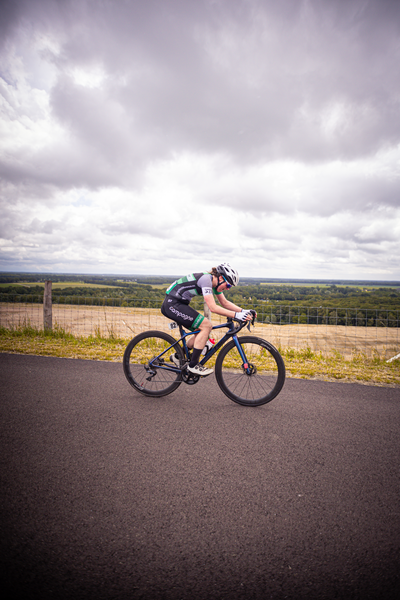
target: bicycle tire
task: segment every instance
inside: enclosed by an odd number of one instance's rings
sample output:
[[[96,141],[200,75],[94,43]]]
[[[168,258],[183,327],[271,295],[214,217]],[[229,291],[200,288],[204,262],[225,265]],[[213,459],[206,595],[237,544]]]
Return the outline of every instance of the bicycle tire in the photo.
[[[154,397],[161,397],[169,394],[178,388],[182,381],[182,374],[156,367],[165,365],[174,366],[170,361],[170,356],[176,352],[178,355],[182,366],[184,362],[184,355],[179,343],[172,348],[168,349],[171,345],[176,343],[175,339],[166,333],[153,330],[139,334],[129,342],[125,350],[123,358],[123,365],[124,373],[131,386],[144,395]],[[149,361],[155,358],[165,350],[167,350],[158,363],[153,364],[150,368]]]
[[[215,377],[220,388],[232,401],[245,406],[259,406],[267,403],[274,399],[280,392],[284,384],[285,378],[285,366],[282,357],[274,346],[261,338],[253,336],[245,336],[237,338],[244,351],[250,370],[244,368],[242,359],[233,339],[222,348],[218,356],[215,367]]]

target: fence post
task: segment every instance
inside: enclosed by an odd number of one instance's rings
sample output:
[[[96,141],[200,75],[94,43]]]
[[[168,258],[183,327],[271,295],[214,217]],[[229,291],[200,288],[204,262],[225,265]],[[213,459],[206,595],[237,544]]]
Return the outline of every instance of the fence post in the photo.
[[[43,314],[44,330],[52,330],[52,282],[49,280],[45,282],[45,286],[43,302]]]

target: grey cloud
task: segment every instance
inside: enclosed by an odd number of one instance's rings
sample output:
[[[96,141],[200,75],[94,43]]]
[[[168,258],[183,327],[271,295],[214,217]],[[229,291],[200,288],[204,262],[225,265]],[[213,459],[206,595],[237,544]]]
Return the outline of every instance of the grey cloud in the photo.
[[[31,223],[22,229],[28,232],[33,233],[41,233],[50,235],[60,231],[65,230],[65,223],[52,219],[43,221],[35,217],[31,222]]]
[[[330,189],[325,190],[321,188],[320,198],[323,199],[323,203],[331,204],[329,214],[336,212],[346,210],[357,211],[366,211],[370,214],[378,211],[379,207],[386,208],[398,208],[400,204],[399,200],[400,196],[400,178],[396,179],[388,179],[383,176],[369,176],[363,177],[354,175],[338,182],[337,188]]]
[[[148,222],[144,222],[143,220],[132,217],[132,221],[116,222],[107,223],[99,226],[101,232],[108,236],[122,236],[127,234],[131,236],[140,235],[150,236],[154,238],[166,239],[170,239],[171,235],[171,228],[166,229],[155,226],[154,221],[150,220]]]
[[[260,243],[259,247],[268,250],[281,250],[287,248],[292,249],[298,247],[302,240],[302,233],[296,229],[294,224],[289,222],[286,226],[282,224],[277,231],[275,222],[267,218],[263,220],[246,220],[240,224],[240,234],[254,240],[258,240]]]
[[[366,212],[370,219],[379,208],[390,207],[394,208],[399,207],[400,179],[389,180],[383,176],[373,175],[369,176],[359,172],[343,173],[337,172],[336,177],[334,172],[325,175],[321,173],[313,180],[306,182],[301,191],[300,199],[295,205],[297,210],[305,213],[327,217],[340,213],[349,213]]]
[[[0,161],[0,173],[4,180],[13,185],[17,195],[35,197],[44,201],[53,199],[55,189],[68,189],[76,187],[86,187],[96,189],[102,186],[113,185],[118,181],[118,177],[109,164],[105,164],[98,155],[89,153],[86,148],[77,147],[73,143],[67,147],[55,144],[33,153],[23,150],[15,154],[7,160]]]
[[[79,143],[83,145],[81,153],[85,163],[85,168],[101,179],[101,172],[110,181],[118,182],[118,178],[126,179],[134,169],[133,165],[143,161],[139,148],[135,149],[135,142],[129,134],[129,129],[124,119],[128,116],[121,112],[120,107],[109,98],[106,92],[96,89],[88,89],[74,84],[69,77],[61,77],[52,91],[50,99],[53,113],[71,132]],[[100,163],[100,169],[96,168]],[[111,174],[114,168],[114,176]]]
[[[202,199],[204,204],[212,206],[221,206],[237,210],[243,213],[256,213],[265,214],[277,212],[282,213],[288,212],[290,208],[289,204],[281,203],[268,189],[265,192],[253,190],[246,190],[245,188],[234,190],[233,187],[230,191],[214,192],[210,192]]]
[[[55,207],[67,191],[84,188],[95,191],[107,187],[136,191],[134,197],[146,196],[145,184],[151,188],[149,196],[158,193],[160,182],[152,179],[159,161],[174,162],[175,157],[208,158],[210,184],[182,183],[190,199],[182,214],[177,212],[177,228],[182,228],[189,213],[221,207],[240,237],[230,245],[213,240],[211,249],[198,238],[187,242],[180,251],[204,257],[216,252],[236,258],[238,243],[252,240],[263,256],[288,256],[299,248],[344,258],[360,250],[371,257],[376,249],[395,248],[397,231],[390,226],[397,219],[400,194],[398,172],[393,164],[385,171],[366,174],[353,165],[368,156],[375,165],[379,160],[379,151],[400,146],[399,98],[400,94],[400,3],[387,0],[268,0],[135,0],[98,2],[94,0],[17,0],[5,4],[0,21],[0,58],[10,71],[4,72],[2,120],[9,126],[6,150],[0,156],[1,191],[5,203]],[[110,245],[140,234],[158,236],[164,244],[174,228],[132,219],[127,221],[114,211],[101,210],[98,222],[88,225],[84,241],[90,249],[105,243]],[[59,213],[52,217],[24,220],[25,234],[41,242],[58,234]],[[275,164],[292,162],[302,166],[302,181],[272,180]],[[4,216],[4,238],[12,231],[17,246],[23,236],[17,210]],[[105,78],[95,87],[80,85],[75,76],[78,69],[89,73],[101,69]],[[62,132],[59,138],[46,131],[40,138],[41,118],[48,125],[47,109]],[[269,216],[278,214],[287,219],[288,228],[274,231],[265,227]],[[85,228],[66,227],[64,234],[77,248]],[[297,215],[319,218],[317,231],[310,231]],[[362,217],[366,211],[370,220],[384,223],[368,230]],[[30,84],[39,101],[26,97]],[[217,173],[220,156],[225,162],[224,173]],[[28,134],[37,127],[39,140]],[[179,176],[173,176],[173,186],[180,186]],[[358,224],[350,228],[349,218]],[[41,50],[34,44],[41,39]]]
[[[389,178],[383,173],[369,175],[349,164],[348,170],[339,166],[325,170],[309,170],[300,177],[293,176],[292,181],[286,184],[269,176],[268,174],[255,176],[255,182],[242,170],[243,176],[232,167],[232,181],[223,175],[227,183],[205,191],[201,201],[205,204],[228,207],[238,210],[242,213],[269,215],[276,213],[283,215],[291,215],[297,212],[326,217],[349,211],[375,212],[380,207],[396,208],[400,206],[400,178],[396,177]]]
[[[0,32],[0,48],[5,45],[9,37],[13,32],[15,27],[19,21],[23,8],[24,3],[22,2],[10,0],[2,0],[1,5]]]
[[[396,143],[400,134],[400,120],[395,118],[398,113],[396,77],[399,73],[398,49],[394,46],[397,32],[392,22],[392,17],[399,14],[391,2],[345,3],[338,1],[331,3],[282,1],[282,9],[275,9],[274,3],[246,2],[130,2],[105,4],[92,13],[92,2],[65,2],[60,5],[59,28],[65,15],[69,14],[70,32],[57,59],[60,68],[100,61],[110,76],[109,96],[118,103],[132,139],[132,146],[121,143],[121,151],[135,153],[135,138],[144,154],[163,154],[189,147],[197,151],[227,153],[241,161],[263,161],[283,156],[311,160],[327,160],[333,157],[355,157],[373,152],[383,145]],[[100,109],[102,99],[91,93],[80,93],[60,81],[53,92],[54,112],[65,122],[69,120],[75,134],[85,137],[95,128],[93,139],[103,144],[107,141],[114,147],[111,127],[107,126],[107,111],[111,104],[104,104],[103,134],[96,127],[96,104]],[[323,138],[320,122],[304,115],[304,107],[313,115],[330,105],[334,99],[348,106],[348,120],[332,139]],[[233,35],[232,58],[223,46],[226,35]],[[225,64],[215,59],[221,51],[227,55]],[[94,115],[89,119],[84,119],[91,104]],[[204,45],[205,33],[210,41],[208,50]],[[117,130],[114,140],[124,137]],[[118,86],[118,76],[124,83]]]
[[[391,91],[393,84],[393,73],[398,72],[398,63],[382,34],[378,38],[380,45],[370,48],[370,39],[358,23],[333,20],[327,13],[319,31],[316,27],[319,20],[313,15],[308,18],[295,13],[298,23],[292,22],[286,35],[281,22],[282,39],[275,39],[270,47],[264,45],[264,36],[271,33],[266,28],[267,18],[258,25],[251,23],[259,56],[244,47],[243,70],[250,69],[258,62],[258,76],[253,84],[248,83],[242,73],[234,78],[231,69],[239,66],[231,62],[224,69],[203,54],[203,61],[194,62],[193,74],[188,80],[186,64],[179,61],[160,66],[160,76],[144,83],[142,112],[146,122],[160,127],[176,146],[191,144],[198,149],[227,152],[243,160],[264,160],[281,155],[326,160],[334,156],[357,156],[372,152],[385,143],[391,143],[398,138],[399,127],[393,119],[397,105]],[[321,123],[300,116],[305,105],[314,113],[325,108],[333,99],[346,103],[349,114],[345,129],[337,131],[333,140],[325,140],[319,130]],[[245,28],[250,23],[247,19],[244,28],[236,28],[237,40],[249,35]],[[305,36],[312,34],[312,41],[308,49],[301,45]],[[371,77],[367,67],[372,63],[376,64],[375,77]],[[378,72],[384,60],[386,64],[387,73]],[[270,20],[269,27],[273,29],[278,23]],[[319,4],[310,2],[311,12]],[[191,48],[195,41],[189,40],[187,47]],[[219,29],[224,30],[224,24],[219,22]],[[366,16],[360,13],[361,24]],[[288,50],[292,45],[296,50]]]
[[[398,246],[400,251],[399,232],[395,232],[388,230],[387,224],[379,231],[363,232],[361,231],[356,233],[354,237],[358,247],[366,248],[367,246],[372,247],[377,247],[383,244],[387,244],[392,245],[393,242]]]

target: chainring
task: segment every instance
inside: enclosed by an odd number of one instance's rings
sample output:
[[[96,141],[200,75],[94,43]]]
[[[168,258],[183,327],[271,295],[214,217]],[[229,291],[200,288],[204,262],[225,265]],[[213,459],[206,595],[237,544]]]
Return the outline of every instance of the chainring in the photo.
[[[182,372],[181,377],[182,375],[182,379],[186,384],[190,385],[193,385],[197,383],[200,378],[200,376],[199,375],[195,375],[191,373],[185,368]]]

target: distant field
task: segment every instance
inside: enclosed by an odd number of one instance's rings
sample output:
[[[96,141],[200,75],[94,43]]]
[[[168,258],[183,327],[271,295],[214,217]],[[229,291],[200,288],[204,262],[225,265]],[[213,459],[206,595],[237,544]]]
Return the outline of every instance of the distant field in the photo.
[[[384,287],[387,289],[400,289],[400,287],[395,285],[391,286],[386,285],[384,286],[378,284],[376,285],[364,285],[352,283],[340,284],[306,283],[280,283],[260,282],[260,286],[283,287],[301,287],[324,288],[329,288],[333,286],[333,285],[338,288],[344,288],[348,287],[356,289],[368,290],[377,289]]]
[[[368,291],[378,289],[384,287],[389,290],[392,289],[399,290],[400,286],[396,285],[387,285],[383,286],[380,284],[368,284],[364,285],[356,283],[336,284],[326,283],[319,283],[301,282],[297,283],[279,282],[258,282],[256,285],[267,287],[300,287],[325,289],[330,288],[334,285],[338,288],[350,288]],[[79,282],[75,281],[70,281],[52,282],[52,289],[77,288],[87,288],[98,289],[102,288],[117,289],[124,289],[124,286],[117,284],[123,282],[116,279],[117,285],[111,285]],[[44,282],[28,282],[21,281],[10,283],[0,283],[0,289],[10,286],[18,286],[31,287],[40,286],[44,288]],[[166,289],[170,284],[166,282],[164,283],[147,283],[141,280],[140,285],[150,285],[154,289]],[[139,285],[136,281],[130,281],[129,285]],[[253,284],[246,281],[245,286]]]
[[[79,282],[67,282],[52,282],[52,289],[77,288],[93,288],[102,289],[106,288],[113,289],[127,289],[123,287],[125,286],[99,284]],[[44,283],[40,282],[20,282],[16,283],[0,283],[0,289],[11,286],[20,286],[29,287],[42,286],[44,290]],[[145,284],[147,285],[151,285],[152,288],[157,289],[166,289],[169,284],[166,283],[162,284]],[[136,282],[130,282],[130,285],[140,285]]]
[[[381,357],[388,359],[400,352],[400,333],[398,328],[338,326],[332,325],[289,325],[283,326],[257,323],[252,333],[271,341],[276,347],[303,349],[307,348],[325,353],[337,351],[346,357],[360,352],[368,356],[374,356],[376,352]],[[100,333],[101,335],[127,339],[143,331],[151,329],[160,329],[169,332],[168,322],[159,309],[62,305],[53,305],[53,326],[58,326],[74,335],[88,336]],[[0,307],[0,326],[8,328],[17,327],[27,323],[35,327],[43,327],[43,308],[41,304],[28,304],[2,303]],[[213,325],[225,322],[222,317],[213,314]],[[214,335],[217,339],[223,334],[221,329]],[[176,329],[172,333],[176,337]]]
[[[113,286],[101,284],[96,284],[80,282],[52,282],[52,289],[75,288],[108,288],[113,289],[117,288],[121,288],[124,286],[119,286],[117,285]],[[17,283],[0,283],[0,288],[9,287],[10,285],[15,286],[34,287],[38,285],[44,287],[44,283],[32,282],[19,282]]]

